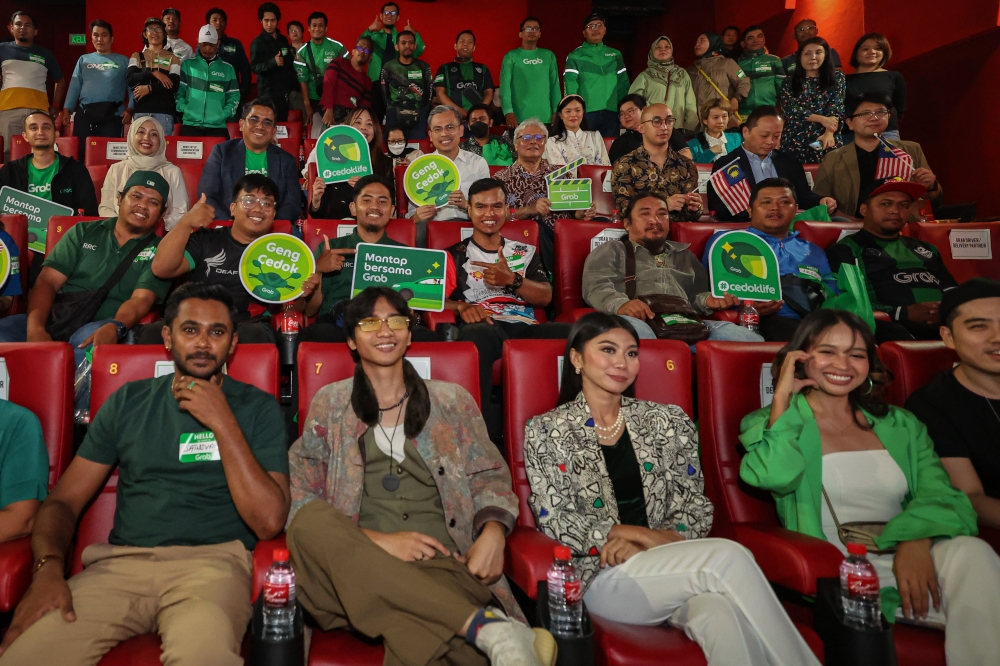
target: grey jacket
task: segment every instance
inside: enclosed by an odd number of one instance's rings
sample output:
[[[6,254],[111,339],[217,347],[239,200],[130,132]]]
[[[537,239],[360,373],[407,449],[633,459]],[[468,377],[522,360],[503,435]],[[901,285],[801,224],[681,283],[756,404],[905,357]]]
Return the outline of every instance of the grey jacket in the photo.
[[[689,244],[666,241],[663,253],[654,257],[644,247],[634,244],[636,261],[636,295],[664,294],[686,298],[696,310],[704,314],[709,314],[713,311],[705,305],[710,292],[709,274],[689,248]],[[623,304],[629,301],[625,288],[625,247],[619,240],[601,244],[587,258],[583,271],[582,292],[584,300],[592,307],[600,311],[615,314]]]

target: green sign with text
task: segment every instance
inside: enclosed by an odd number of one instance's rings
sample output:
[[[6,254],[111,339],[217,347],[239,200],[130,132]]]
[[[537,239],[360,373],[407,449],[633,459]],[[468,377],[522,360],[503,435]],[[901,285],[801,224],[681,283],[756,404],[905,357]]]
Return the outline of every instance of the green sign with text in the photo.
[[[781,300],[781,279],[777,258],[772,248],[761,237],[746,231],[736,230],[720,235],[707,250],[712,295],[719,298],[728,293],[742,299],[762,301]]]
[[[273,233],[259,238],[248,245],[242,256],[239,267],[240,279],[247,291],[260,300],[269,303],[283,303],[291,301],[303,295],[302,285],[316,269],[314,256],[307,245],[301,240],[289,234]]]
[[[586,210],[591,206],[591,178],[583,179],[558,179],[548,181],[548,198],[550,199],[552,211]]]
[[[16,189],[9,186],[3,186],[0,190],[0,214],[22,214],[28,217],[28,246],[32,251],[45,254],[47,231],[50,216],[73,216],[73,209]]]
[[[87,42],[86,41],[86,34],[69,34],[69,45],[80,45],[85,46]]]
[[[316,145],[317,174],[326,183],[344,182],[355,176],[361,177],[373,174],[369,146],[366,138],[360,131],[353,127],[345,125],[337,125],[327,129],[320,135]]]
[[[444,309],[445,297],[445,280],[448,255],[446,251],[362,243],[357,246],[355,260],[351,295],[355,296],[368,287],[388,287],[400,293],[411,308],[439,312]]]
[[[407,168],[404,175],[404,189],[409,199],[417,206],[431,205],[440,207],[446,204],[451,192],[461,188],[461,178],[457,165],[450,159],[440,154],[428,154],[415,159]]]

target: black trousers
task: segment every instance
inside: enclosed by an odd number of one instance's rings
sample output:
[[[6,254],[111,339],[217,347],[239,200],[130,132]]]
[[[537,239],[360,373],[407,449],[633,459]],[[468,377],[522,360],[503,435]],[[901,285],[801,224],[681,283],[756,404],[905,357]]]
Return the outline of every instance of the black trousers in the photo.
[[[225,139],[229,138],[228,128],[216,128],[198,127],[182,124],[180,130],[180,136],[203,137],[221,137]]]
[[[793,318],[780,316],[776,314],[766,316],[762,316],[759,321],[760,333],[766,341],[771,342],[777,341],[786,342],[791,340],[802,320]]]
[[[940,339],[939,325],[930,325],[908,321],[891,322],[876,320],[875,337],[878,344],[890,341],[925,340],[936,340]]]
[[[461,326],[459,340],[474,342],[479,354],[479,373],[483,416],[486,423],[490,438],[502,450],[503,438],[503,415],[502,402],[493,397],[492,375],[494,362],[502,357],[503,341],[510,339],[566,339],[572,324],[560,323],[529,324],[495,321],[491,324],[483,322]]]

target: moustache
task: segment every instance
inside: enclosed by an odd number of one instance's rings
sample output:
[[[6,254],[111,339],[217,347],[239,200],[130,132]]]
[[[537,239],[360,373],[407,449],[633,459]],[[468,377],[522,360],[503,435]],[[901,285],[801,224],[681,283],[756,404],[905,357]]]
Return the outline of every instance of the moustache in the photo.
[[[190,354],[185,357],[185,361],[197,359],[212,360],[217,360],[212,354],[205,352],[195,352],[197,353]]]

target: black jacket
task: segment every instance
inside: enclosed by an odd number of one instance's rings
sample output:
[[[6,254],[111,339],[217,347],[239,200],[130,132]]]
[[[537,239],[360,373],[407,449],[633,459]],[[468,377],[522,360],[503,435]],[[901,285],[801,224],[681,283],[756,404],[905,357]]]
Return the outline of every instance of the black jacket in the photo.
[[[229,208],[234,186],[245,174],[245,145],[242,137],[215,145],[204,167],[198,189],[198,194],[204,193],[208,203],[215,208],[215,219],[224,220],[231,219]],[[297,221],[302,209],[302,196],[296,158],[274,143],[267,148],[267,176],[278,185],[279,195],[275,219]]]
[[[87,168],[80,162],[71,157],[58,155],[59,167],[53,179],[51,193],[53,202],[70,207],[77,215],[98,216],[98,203],[93,182]],[[8,186],[24,192],[28,192],[28,161],[33,156],[30,154],[6,164],[0,169],[0,187]]]
[[[274,37],[264,31],[251,42],[250,51],[250,62],[252,71],[257,74],[258,97],[270,97],[274,101],[285,100],[290,91],[300,89],[294,66],[295,51],[285,36],[277,32]],[[282,48],[286,50],[283,58],[284,66],[279,66],[274,59]]]
[[[821,197],[813,192],[809,186],[801,163],[793,156],[780,150],[774,150],[772,154],[772,162],[778,176],[790,180],[795,187],[799,208],[805,210],[819,205]],[[715,191],[710,181],[708,187],[708,209],[714,212],[715,218],[720,221],[748,221],[750,217],[748,211],[733,216],[726,205]],[[740,167],[749,181],[752,190],[756,183],[747,153],[742,146],[726,156],[715,161],[713,165],[712,174],[731,163],[738,156]]]
[[[247,98],[249,94],[252,77],[250,63],[241,41],[227,35],[222,38],[220,44],[219,55],[224,61],[233,66],[236,71],[238,77],[241,94],[243,98]]]

